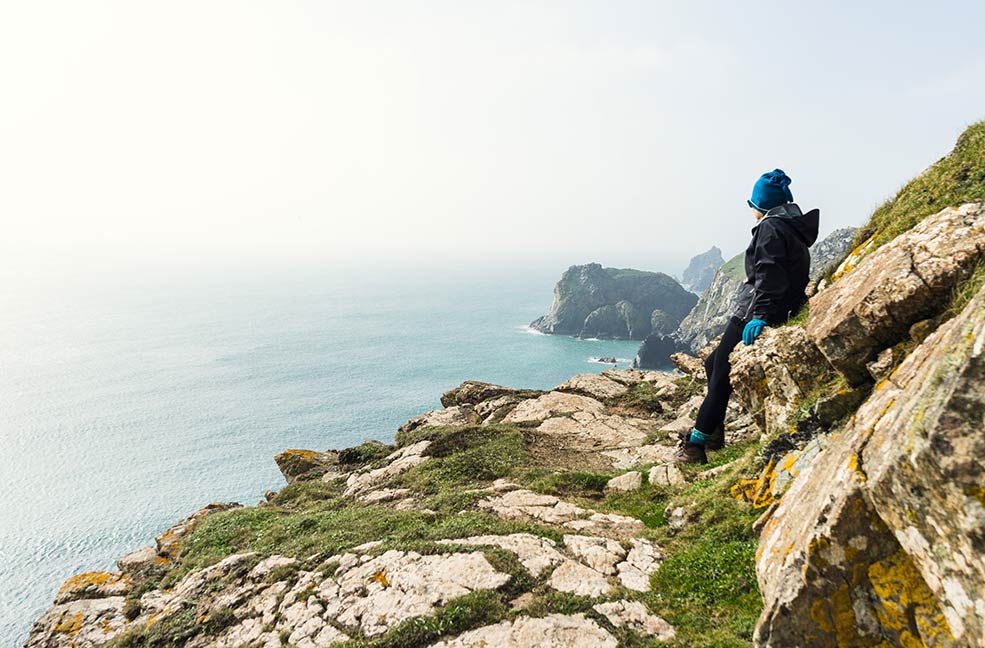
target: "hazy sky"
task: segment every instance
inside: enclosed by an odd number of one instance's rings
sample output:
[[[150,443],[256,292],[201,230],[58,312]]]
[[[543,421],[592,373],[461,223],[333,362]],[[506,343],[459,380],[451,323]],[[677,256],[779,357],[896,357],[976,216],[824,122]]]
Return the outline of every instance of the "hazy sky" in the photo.
[[[862,221],[904,182],[949,150],[964,127],[985,117],[985,2],[530,2],[424,2],[86,1],[0,0],[0,254],[7,266],[129,267],[135,263],[188,267],[204,263],[288,263],[300,260],[407,258],[460,265],[470,259],[565,265],[590,261],[678,272],[689,257],[716,243],[731,255],[744,247],[752,223],[744,202],[758,173],[780,166],[795,179],[791,188],[802,207],[821,207],[823,232]]]

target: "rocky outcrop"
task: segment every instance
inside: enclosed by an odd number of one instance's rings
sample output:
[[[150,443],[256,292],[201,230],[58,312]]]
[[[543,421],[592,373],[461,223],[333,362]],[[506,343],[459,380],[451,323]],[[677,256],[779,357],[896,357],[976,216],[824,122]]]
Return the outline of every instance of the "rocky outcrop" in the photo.
[[[681,284],[688,290],[700,296],[711,283],[717,271],[724,263],[721,251],[717,246],[713,246],[711,249],[692,258],[682,275]]]
[[[730,357],[732,368],[730,379],[735,395],[764,431],[771,436],[791,432],[789,418],[803,403],[826,366],[826,361],[808,337],[804,329],[797,327],[766,328],[754,345],[737,344]]]
[[[811,317],[807,326],[808,333],[833,366],[853,385],[870,379],[866,366],[881,351],[906,338],[912,324],[937,314],[946,306],[951,291],[956,283],[970,274],[979,260],[985,257],[985,203],[972,203],[955,208],[948,208],[923,220],[912,229],[868,255],[853,269],[842,271],[836,280],[810,300]]]
[[[531,323],[531,327],[544,333],[603,338],[642,339],[654,332],[666,334],[673,332],[681,320],[695,304],[697,298],[666,274],[623,269],[605,268],[595,263],[569,268],[554,288],[554,301],[548,314]]]
[[[844,429],[797,477],[764,528],[756,563],[766,607],[757,629],[757,643],[763,646],[847,646],[866,645],[985,646],[985,501],[982,496],[983,457],[985,453],[985,292],[983,288],[959,315],[930,336],[887,379],[880,383]]]

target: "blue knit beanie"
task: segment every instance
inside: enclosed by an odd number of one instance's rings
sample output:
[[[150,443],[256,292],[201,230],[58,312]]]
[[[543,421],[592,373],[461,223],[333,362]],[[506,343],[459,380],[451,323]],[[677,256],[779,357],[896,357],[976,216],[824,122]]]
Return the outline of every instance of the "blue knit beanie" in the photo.
[[[793,201],[793,196],[789,188],[792,181],[781,169],[776,169],[762,175],[754,185],[751,198],[747,202],[749,206],[764,213],[773,208]]]

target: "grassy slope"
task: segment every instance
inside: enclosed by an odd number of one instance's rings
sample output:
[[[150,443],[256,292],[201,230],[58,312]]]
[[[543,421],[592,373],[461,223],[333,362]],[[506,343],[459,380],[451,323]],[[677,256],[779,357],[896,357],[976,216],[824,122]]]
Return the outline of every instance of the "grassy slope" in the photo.
[[[856,232],[856,243],[860,243],[875,235],[877,244],[882,244],[911,228],[924,218],[950,206],[985,200],[985,120],[969,127],[959,138],[952,152],[905,185],[896,196],[881,206],[875,211],[867,224]]]
[[[711,455],[712,467],[738,459],[726,473],[713,480],[694,481],[682,490],[650,485],[645,479],[641,490],[631,493],[605,493],[604,486],[613,474],[557,470],[555,466],[539,464],[530,451],[530,431],[514,426],[498,425],[486,427],[425,428],[401,435],[402,445],[430,438],[432,459],[402,475],[393,486],[412,487],[422,506],[434,512],[398,511],[381,506],[369,506],[342,499],[343,480],[327,483],[318,480],[298,482],[282,489],[268,506],[239,508],[203,519],[183,545],[179,556],[159,582],[137,586],[138,595],[153,586],[171,586],[190,570],[212,564],[234,552],[256,551],[263,555],[280,553],[301,558],[305,569],[312,569],[325,557],[370,540],[384,541],[378,551],[397,549],[430,553],[455,551],[454,545],[436,545],[435,540],[483,534],[526,532],[560,541],[561,530],[533,523],[503,521],[474,507],[484,494],[466,492],[500,477],[602,512],[616,512],[639,517],[646,526],[643,536],[654,540],[671,555],[653,579],[654,591],[643,594],[620,588],[614,597],[641,600],[676,627],[679,635],[671,644],[644,641],[632,633],[611,628],[625,648],[684,646],[748,647],[761,606],[754,570],[756,538],[750,525],[759,513],[729,496],[728,489],[738,474],[752,472],[757,444],[729,448]],[[607,625],[591,607],[596,601],[553,591],[545,585],[547,574],[536,580],[521,568],[512,553],[488,549],[484,552],[495,566],[515,576],[502,591],[477,593],[452,602],[433,616],[410,620],[381,639],[351,641],[345,648],[414,648],[428,645],[439,637],[517,616],[509,604],[519,593],[532,592],[535,601],[524,612],[533,615],[582,612]],[[113,644],[115,648],[166,646],[174,638],[208,631],[192,618],[179,617],[169,624],[130,633]],[[646,415],[657,398],[646,384],[612,405]],[[679,531],[668,527],[664,511],[679,506],[689,508],[689,524]],[[682,377],[679,399],[687,399],[698,387]],[[706,467],[684,467],[695,474]]]

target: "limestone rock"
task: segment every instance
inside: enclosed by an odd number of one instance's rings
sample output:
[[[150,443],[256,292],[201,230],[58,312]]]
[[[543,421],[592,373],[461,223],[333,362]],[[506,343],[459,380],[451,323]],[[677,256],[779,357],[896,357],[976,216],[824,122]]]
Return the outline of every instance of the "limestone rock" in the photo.
[[[596,399],[574,394],[552,391],[538,398],[524,401],[502,420],[506,423],[539,423],[536,429],[538,433],[563,438],[568,448],[575,450],[587,450],[594,451],[615,448],[640,446],[644,442],[652,425],[649,421],[607,413],[604,405]]]
[[[509,581],[510,576],[499,572],[492,567],[481,553],[468,553],[422,556],[413,552],[390,551],[350,569],[339,568],[333,583],[326,581],[318,588],[322,599],[328,601],[325,614],[333,617],[345,627],[357,627],[367,636],[377,636],[405,619],[433,612],[433,608],[472,591],[497,588]]]
[[[770,435],[789,432],[789,416],[802,404],[817,376],[828,364],[802,328],[790,326],[778,328],[767,328],[754,344],[748,346],[741,344],[737,345],[730,357],[732,370],[730,378],[736,397],[753,416],[760,428]]]
[[[630,540],[631,548],[623,562],[617,563],[616,568],[619,581],[625,587],[634,591],[645,592],[650,591],[650,577],[659,567],[664,557],[663,551],[648,540],[634,538]]]
[[[702,380],[706,380],[705,368],[702,360],[694,356],[684,352],[671,354],[670,359],[676,368],[686,375]]]
[[[596,597],[607,595],[611,591],[612,587],[603,574],[573,560],[567,559],[558,567],[554,571],[546,584],[556,590],[581,596]]]
[[[453,406],[438,410],[433,410],[413,418],[398,428],[398,432],[409,432],[424,427],[455,426],[461,426],[479,423],[481,419],[475,412],[473,406],[467,404]]]
[[[584,395],[601,401],[619,396],[626,393],[628,389],[625,385],[621,384],[602,375],[591,373],[585,373],[576,375],[555,388],[554,391],[564,392]]]
[[[521,489],[483,500],[478,503],[479,508],[490,510],[499,517],[506,520],[531,519],[585,533],[614,538],[632,537],[642,531],[644,527],[640,520],[626,516],[599,513],[590,509],[585,509],[550,495],[541,495],[525,489]]]
[[[124,604],[124,596],[112,596],[105,598],[83,599],[57,604],[49,609],[34,623],[25,648],[92,648],[103,644],[122,633],[126,629],[127,621],[122,612]]]
[[[985,204],[972,203],[956,208],[948,208],[923,220],[910,230],[861,259],[857,266],[841,274],[834,283],[811,299],[807,331],[833,366],[853,385],[863,382],[869,377],[864,366],[877,353],[903,339],[911,325],[936,314],[944,308],[951,289],[960,279],[968,275],[977,261],[985,255]]]
[[[895,360],[895,356],[893,348],[887,348],[878,354],[876,359],[866,364],[866,369],[871,377],[876,381],[880,380],[886,376],[891,370]]]
[[[615,627],[627,627],[643,635],[654,637],[660,641],[668,641],[676,636],[672,626],[660,617],[650,614],[642,602],[622,600],[606,603],[596,604],[593,609],[606,617]]]
[[[672,461],[676,450],[673,446],[657,444],[649,444],[642,446],[604,450],[600,454],[611,460],[613,469],[629,469],[643,464],[662,463],[667,463]]]
[[[423,454],[430,445],[431,441],[425,440],[402,448],[388,456],[385,460],[387,464],[379,468],[361,471],[351,474],[347,480],[347,487],[344,493],[346,497],[352,496],[371,489],[395,478],[413,467],[422,463],[429,458]]]
[[[502,536],[490,535],[455,539],[439,540],[439,544],[474,546],[488,545],[503,548],[515,554],[523,566],[535,577],[539,577],[543,571],[564,561],[564,556],[557,551],[555,543],[551,540],[523,533]]]
[[[453,639],[446,640],[433,644],[428,648],[609,648],[617,648],[618,641],[593,621],[588,619],[582,614],[568,615],[550,614],[541,618],[523,616],[513,621],[506,621],[466,632]]]
[[[55,602],[57,604],[81,599],[98,598],[105,598],[113,596],[124,596],[132,589],[133,583],[129,577],[121,573],[103,572],[96,571],[78,574],[69,578],[61,587],[56,595]]]
[[[568,416],[577,413],[587,413],[595,416],[603,414],[604,408],[603,404],[596,399],[581,395],[553,391],[534,399],[526,400],[515,408],[502,422],[507,423],[524,423],[544,421],[549,418],[561,416]]]
[[[660,486],[676,486],[685,483],[685,477],[679,468],[674,463],[666,463],[651,467],[648,477],[649,484]]]
[[[755,633],[760,646],[863,644],[884,641],[892,645],[985,646],[985,555],[980,546],[985,533],[985,510],[981,494],[985,431],[985,293],[983,288],[959,315],[939,328],[905,359],[888,380],[882,381],[840,434],[832,437],[830,444],[794,481],[763,529],[756,566],[766,606]]]
[[[444,393],[440,399],[442,406],[447,408],[459,405],[477,405],[483,402],[507,395],[517,395],[525,391],[518,389],[476,381],[466,381],[457,387]],[[535,396],[537,392],[525,392]]]
[[[289,484],[309,474],[319,477],[327,472],[338,472],[339,454],[333,451],[325,452],[297,449],[289,449],[277,454],[274,458],[281,472]]]
[[[117,566],[121,573],[132,575],[139,575],[148,574],[164,568],[168,561],[158,553],[156,546],[148,545],[129,553],[117,561]]]
[[[616,564],[620,562],[626,557],[626,552],[620,543],[611,539],[592,536],[570,535],[565,535],[563,539],[566,547],[576,558],[589,567],[598,572],[605,575],[616,575]]]
[[[637,471],[630,471],[611,479],[606,484],[605,489],[609,491],[619,491],[626,492],[638,490],[641,486],[642,482],[642,475]]]

